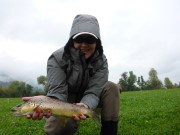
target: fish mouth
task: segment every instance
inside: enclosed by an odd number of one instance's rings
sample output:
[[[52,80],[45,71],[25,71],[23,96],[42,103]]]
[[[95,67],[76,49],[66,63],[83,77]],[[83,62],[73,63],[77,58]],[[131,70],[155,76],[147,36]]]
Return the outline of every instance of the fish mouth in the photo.
[[[21,114],[18,110],[17,108],[12,108],[11,111],[12,114],[16,116],[20,116]]]
[[[24,114],[15,109],[11,109],[11,114],[15,116],[24,116],[28,114],[29,113],[24,113]]]
[[[16,107],[12,107],[14,108],[11,108],[11,112],[18,112],[20,110]]]
[[[18,116],[22,115],[20,110],[22,105],[22,104],[23,103],[19,104],[16,106],[12,108],[11,109],[11,113],[16,116]]]

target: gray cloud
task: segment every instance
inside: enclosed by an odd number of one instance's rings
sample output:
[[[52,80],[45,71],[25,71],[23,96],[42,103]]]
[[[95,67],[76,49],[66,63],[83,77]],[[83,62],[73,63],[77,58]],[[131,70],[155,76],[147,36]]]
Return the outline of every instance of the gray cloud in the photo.
[[[178,17],[180,13],[179,7],[180,3],[178,0],[167,0],[163,1],[159,0],[145,1],[141,0],[135,1],[131,0],[125,1],[119,1],[109,2],[99,1],[99,3],[104,2],[103,6],[94,5],[94,10],[81,6],[81,0],[61,2],[56,0],[50,1],[41,1],[5,0],[7,1],[0,0],[0,66],[0,74],[5,72],[16,78],[26,78],[26,80],[32,80],[36,81],[36,77],[41,74],[46,74],[46,61],[50,54],[56,49],[63,46],[67,42],[73,17],[79,13],[86,13],[96,15],[99,21],[101,29],[102,43],[109,62],[110,75],[109,79],[117,83],[121,74],[126,71],[133,71],[138,76],[142,75],[148,80],[148,72],[152,67],[156,69],[161,80],[163,81],[164,77],[169,77],[174,82],[178,83],[179,81],[180,71],[178,67],[180,66],[180,55],[179,57],[180,43],[180,18]],[[28,48],[27,50],[24,46]]]

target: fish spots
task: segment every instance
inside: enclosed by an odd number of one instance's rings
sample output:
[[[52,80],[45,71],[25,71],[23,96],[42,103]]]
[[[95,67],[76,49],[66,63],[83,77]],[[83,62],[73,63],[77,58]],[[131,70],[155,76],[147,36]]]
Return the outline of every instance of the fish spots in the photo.
[[[33,102],[29,102],[29,105],[33,107],[35,106],[35,103]]]
[[[19,109],[18,115],[24,115],[31,114],[37,111],[39,116],[41,116],[50,117],[53,113],[53,115],[69,117],[71,118],[74,113],[77,117],[83,117],[83,114],[89,115],[91,117],[93,117],[90,110],[84,107],[79,106],[75,104],[72,104],[60,101],[59,100],[43,96],[45,97],[38,98],[40,97],[35,97],[31,99],[26,102],[25,101]],[[18,111],[13,111],[13,114],[17,114],[16,112]],[[79,113],[83,113],[81,114]]]
[[[39,107],[39,108],[43,108],[46,109],[46,106],[41,104]]]

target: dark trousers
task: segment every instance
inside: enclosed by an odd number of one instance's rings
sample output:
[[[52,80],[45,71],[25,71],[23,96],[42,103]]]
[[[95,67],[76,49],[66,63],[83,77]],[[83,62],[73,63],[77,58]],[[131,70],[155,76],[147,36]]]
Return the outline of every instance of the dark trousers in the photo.
[[[120,90],[116,83],[111,82],[107,82],[107,83],[101,94],[100,98],[100,102],[98,106],[101,110],[101,116],[102,126],[106,124],[107,123],[112,123],[111,125],[114,123],[116,123],[116,129],[117,127],[118,117],[119,113],[120,103],[120,94],[119,96]],[[64,125],[57,117],[53,116],[49,117],[51,118],[46,119],[46,122],[44,128],[46,134],[51,135],[72,135],[77,131],[78,127],[78,125],[76,121],[70,118],[68,119],[66,124]],[[100,129],[103,130],[103,127]],[[101,132],[102,134],[102,131]]]

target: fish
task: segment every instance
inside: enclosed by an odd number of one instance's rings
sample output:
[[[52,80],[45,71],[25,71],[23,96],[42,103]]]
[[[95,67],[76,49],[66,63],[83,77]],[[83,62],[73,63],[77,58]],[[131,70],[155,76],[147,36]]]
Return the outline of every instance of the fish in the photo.
[[[78,116],[80,116],[80,114],[84,114],[86,117],[87,118],[91,118],[95,121],[98,126],[100,125],[100,115],[94,112],[94,111],[84,107],[78,105],[65,102],[61,101],[57,99],[45,96],[36,97],[38,96],[34,97],[31,98],[31,99],[20,104],[15,106],[11,109],[12,115],[17,116],[21,116],[32,115],[35,111],[40,110],[44,110],[44,116],[46,116],[49,111],[50,111],[52,115],[60,117],[71,118],[74,114]]]

